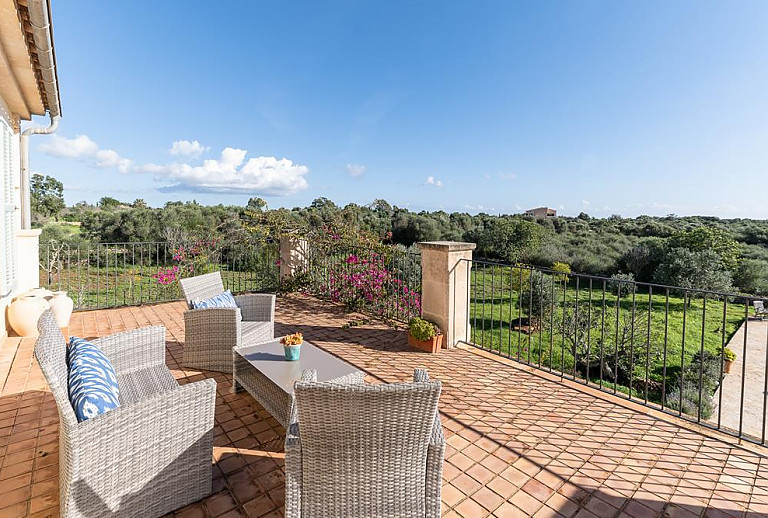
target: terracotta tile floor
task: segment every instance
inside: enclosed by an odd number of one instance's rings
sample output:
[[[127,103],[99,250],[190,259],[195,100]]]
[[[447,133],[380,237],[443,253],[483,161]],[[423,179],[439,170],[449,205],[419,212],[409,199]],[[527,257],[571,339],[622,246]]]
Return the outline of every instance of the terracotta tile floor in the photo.
[[[440,408],[447,441],[443,496],[445,516],[626,517],[667,516],[768,516],[768,460],[758,448],[745,449],[632,408],[603,395],[537,374],[474,350],[456,349],[431,355],[409,349],[404,334],[377,323],[342,330],[341,325],[351,318],[334,305],[308,298],[291,297],[278,299],[277,334],[300,330],[309,340],[364,370],[372,383],[407,380],[416,366],[429,368],[431,376],[444,382]],[[73,316],[71,334],[92,337],[152,324],[164,324],[168,330],[168,364],[181,383],[211,376],[218,382],[213,496],[178,511],[175,516],[280,516],[284,498],[282,427],[247,394],[231,395],[229,376],[180,370],[179,366],[184,338],[181,302],[79,313]],[[58,515],[57,472],[57,411],[32,354],[33,341],[10,338],[0,350],[0,517]]]

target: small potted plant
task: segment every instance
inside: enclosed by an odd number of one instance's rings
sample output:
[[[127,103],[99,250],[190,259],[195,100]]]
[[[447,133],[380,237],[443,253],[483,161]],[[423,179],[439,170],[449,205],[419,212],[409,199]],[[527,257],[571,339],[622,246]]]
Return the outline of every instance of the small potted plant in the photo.
[[[409,321],[408,340],[410,345],[431,353],[436,353],[441,348],[443,336],[437,325],[419,317],[414,317]]]
[[[736,360],[736,354],[731,350],[727,348],[722,348],[721,353],[723,356],[724,363],[723,364],[723,372],[730,375],[733,362]]]
[[[284,348],[284,352],[286,360],[291,361],[295,361],[299,359],[300,355],[301,344],[303,343],[303,335],[299,332],[283,337],[280,341]]]

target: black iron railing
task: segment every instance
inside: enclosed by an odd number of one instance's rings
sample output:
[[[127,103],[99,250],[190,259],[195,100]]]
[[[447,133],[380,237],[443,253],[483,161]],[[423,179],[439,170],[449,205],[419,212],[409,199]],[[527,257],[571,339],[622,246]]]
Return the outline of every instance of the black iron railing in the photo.
[[[558,272],[554,270],[474,260],[466,270],[470,294],[467,335],[469,344],[515,360],[752,441],[765,444],[768,384],[768,325],[754,313],[754,297],[736,294],[635,282],[630,280]]]
[[[98,243],[70,246],[57,243],[45,243],[40,245],[40,286],[55,290],[66,290],[75,303],[75,309],[93,309],[176,300],[182,297],[178,282],[180,278],[216,270],[221,271],[225,287],[235,292],[258,291],[276,291],[279,282],[278,267],[278,246],[273,243],[247,246],[235,245],[222,245],[216,242],[199,241],[192,243],[172,244],[165,242],[116,243]]]
[[[421,254],[417,251],[405,250],[389,246],[382,246],[373,248],[330,241],[310,242],[305,277],[308,292],[345,304],[350,309],[407,323],[411,317],[421,315]]]

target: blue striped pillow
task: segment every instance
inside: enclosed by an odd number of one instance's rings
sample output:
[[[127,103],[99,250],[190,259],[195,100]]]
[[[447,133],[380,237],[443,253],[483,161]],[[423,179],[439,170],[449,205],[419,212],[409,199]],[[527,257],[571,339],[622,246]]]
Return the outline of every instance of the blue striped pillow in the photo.
[[[84,421],[120,406],[119,401],[119,390],[116,373],[108,358],[100,349],[88,341],[81,338],[71,337],[67,353],[69,398],[78,422]]]
[[[225,291],[207,299],[201,300],[192,300],[193,309],[223,308],[236,308],[237,306],[236,302],[230,290]]]

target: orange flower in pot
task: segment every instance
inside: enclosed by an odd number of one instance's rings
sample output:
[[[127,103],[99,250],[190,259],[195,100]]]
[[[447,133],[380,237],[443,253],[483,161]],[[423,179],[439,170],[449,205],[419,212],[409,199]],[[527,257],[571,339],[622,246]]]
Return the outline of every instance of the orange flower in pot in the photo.
[[[280,341],[284,348],[285,358],[290,361],[295,361],[299,359],[300,355],[300,349],[303,342],[303,335],[300,333],[296,333],[283,337]]]
[[[443,335],[437,325],[419,317],[414,317],[409,321],[408,340],[410,345],[430,353],[436,353],[442,346]]]

